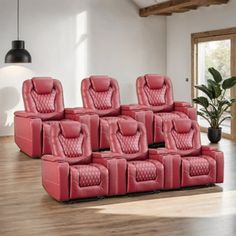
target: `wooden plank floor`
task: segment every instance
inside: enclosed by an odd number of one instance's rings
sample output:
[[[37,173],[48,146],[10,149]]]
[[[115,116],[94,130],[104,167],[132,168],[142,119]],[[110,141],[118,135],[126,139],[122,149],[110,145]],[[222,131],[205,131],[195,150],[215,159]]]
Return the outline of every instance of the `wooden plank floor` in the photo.
[[[19,151],[12,138],[0,138],[0,235],[20,235],[24,236],[45,235],[53,236],[66,235],[99,235],[166,235],[170,236],[175,235],[183,235],[192,236],[199,235],[208,236],[227,235],[231,236],[236,235],[236,147],[233,142],[225,140],[221,141],[219,148],[225,152],[225,183],[211,187],[199,188],[177,191],[171,191],[139,196],[131,196],[107,198],[97,201],[83,202],[79,202],[72,204],[67,204],[59,203],[50,198],[41,186],[40,165],[40,159],[31,159]],[[203,138],[206,141],[205,135]]]

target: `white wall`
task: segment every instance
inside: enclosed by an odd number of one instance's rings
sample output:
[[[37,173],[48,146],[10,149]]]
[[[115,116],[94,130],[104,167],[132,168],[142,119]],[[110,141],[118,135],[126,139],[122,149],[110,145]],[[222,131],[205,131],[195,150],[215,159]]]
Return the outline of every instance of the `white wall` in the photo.
[[[153,17],[143,18],[139,17],[137,7],[129,0],[46,0],[42,1],[36,0],[21,0],[21,38],[25,40],[26,46],[32,56],[33,64],[13,65],[4,64],[4,58],[11,45],[11,41],[15,39],[16,35],[15,21],[16,17],[16,1],[0,0],[0,107],[0,136],[13,134],[13,111],[23,109],[23,104],[21,96],[21,86],[23,81],[34,76],[50,76],[61,80],[64,89],[65,105],[73,107],[81,105],[80,84],[81,79],[92,74],[106,74],[118,79],[120,85],[122,103],[136,103],[135,86],[135,80],[138,75],[151,72],[166,73],[166,17]]]
[[[226,5],[222,5],[206,7],[201,8],[195,11],[190,11],[186,13],[176,14],[167,18],[167,73],[172,79],[174,87],[174,92],[176,100],[182,100],[191,101],[191,81],[187,82],[186,83],[185,78],[191,78],[191,33],[213,30],[231,27],[236,27],[236,0],[232,0]]]

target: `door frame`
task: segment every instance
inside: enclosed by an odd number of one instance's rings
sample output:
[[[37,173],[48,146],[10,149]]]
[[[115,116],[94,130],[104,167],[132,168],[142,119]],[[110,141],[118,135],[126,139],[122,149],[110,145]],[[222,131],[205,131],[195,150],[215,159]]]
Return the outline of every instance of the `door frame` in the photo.
[[[197,82],[198,77],[196,67],[197,69],[198,53],[198,43],[200,42],[215,41],[219,40],[230,39],[231,41],[231,76],[236,76],[236,27],[232,27],[234,28],[229,28],[210,31],[200,32],[191,34],[191,88],[192,86],[191,95],[192,99],[196,96],[197,92],[194,86]],[[223,133],[222,136],[229,139],[236,141],[236,104],[235,103],[231,109],[232,114],[235,115],[231,121],[231,134],[229,134]],[[231,91],[231,96],[232,98],[236,98],[236,88],[234,87]],[[201,131],[206,132],[207,132],[207,128],[203,127],[201,127]]]

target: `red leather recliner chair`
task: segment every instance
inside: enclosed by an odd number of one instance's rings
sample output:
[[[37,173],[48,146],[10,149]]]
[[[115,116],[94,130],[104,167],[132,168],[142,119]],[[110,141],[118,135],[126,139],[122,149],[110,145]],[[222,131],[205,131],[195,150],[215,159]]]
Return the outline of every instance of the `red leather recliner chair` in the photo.
[[[50,78],[35,77],[30,80],[24,81],[22,89],[25,111],[19,111],[15,112],[14,123],[15,142],[23,152],[32,157],[39,157],[43,154],[50,154],[51,152],[49,137],[50,124],[66,118],[71,118],[69,114],[75,110],[71,109],[64,109],[63,92],[60,81]],[[99,119],[97,115],[91,115],[87,116],[89,113],[88,109],[80,108],[79,121],[93,128],[94,134],[98,128],[98,123]],[[96,149],[96,142],[93,142]],[[69,111],[68,117],[66,116]],[[96,135],[94,139],[96,140]]]
[[[133,192],[139,192],[159,190],[163,188],[164,184],[164,168],[161,162],[154,160],[150,160],[148,150],[146,132],[144,124],[131,120],[119,120],[115,122],[110,123],[110,138],[111,152],[93,153],[93,162],[102,164],[107,167],[109,171],[110,187],[110,195],[130,193]]]
[[[163,126],[163,121],[167,120],[171,120],[177,118],[188,118],[192,120],[197,120],[196,109],[192,107],[189,103],[183,102],[173,102],[173,96],[172,85],[171,81],[168,77],[160,75],[154,74],[147,74],[147,75],[139,77],[136,82],[136,88],[139,105],[146,105],[149,109],[153,111],[154,115],[154,125],[153,123],[154,134],[153,143],[159,143],[164,141]]]
[[[93,110],[97,114],[99,115],[100,119],[100,138],[99,136],[100,144],[100,149],[107,149],[110,147],[109,142],[109,122],[113,122],[122,119],[133,119],[128,116],[121,115],[121,109],[120,100],[119,87],[117,81],[107,76],[92,76],[83,80],[81,86],[81,90],[83,105],[85,108]]]
[[[222,183],[224,178],[224,158],[223,153],[212,147],[208,146],[201,146],[200,135],[200,131],[198,123],[194,121],[187,119],[173,119],[175,120],[164,121],[164,138],[166,147],[165,152],[170,154],[171,153],[179,154],[181,157],[181,185],[182,187],[199,185],[203,185],[217,183]]]
[[[42,157],[42,183],[46,191],[54,198],[59,201],[65,201],[73,199],[85,198],[108,195],[108,170],[102,165],[91,163],[91,148],[89,131],[86,125],[73,121],[62,121],[51,125],[50,135],[52,150],[52,155],[46,155]]]

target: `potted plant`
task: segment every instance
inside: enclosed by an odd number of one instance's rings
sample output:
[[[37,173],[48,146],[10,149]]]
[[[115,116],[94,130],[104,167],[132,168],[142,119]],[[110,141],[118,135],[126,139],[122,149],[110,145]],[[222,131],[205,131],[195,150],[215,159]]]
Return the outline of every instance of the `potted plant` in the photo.
[[[193,99],[193,102],[202,107],[196,113],[203,118],[208,122],[210,126],[208,129],[208,136],[209,140],[213,143],[218,143],[221,138],[221,127],[222,122],[228,119],[232,119],[230,109],[236,101],[236,99],[228,99],[226,96],[226,91],[231,88],[236,84],[236,77],[226,78],[228,79],[223,79],[219,71],[218,71],[212,67],[208,69],[213,79],[207,79],[206,85],[202,84],[194,87],[199,90],[204,94],[201,96],[199,96]]]

